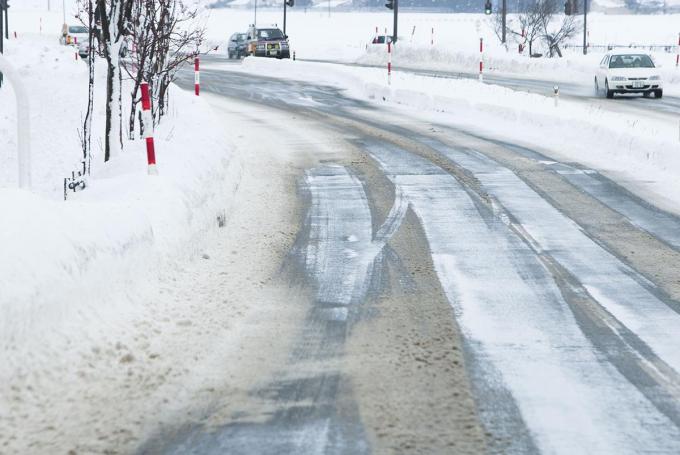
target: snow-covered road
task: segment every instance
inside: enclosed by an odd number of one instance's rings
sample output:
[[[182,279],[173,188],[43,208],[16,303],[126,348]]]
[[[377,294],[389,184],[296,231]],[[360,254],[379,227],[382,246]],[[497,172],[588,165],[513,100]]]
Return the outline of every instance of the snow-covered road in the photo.
[[[285,366],[266,385],[254,385],[250,394],[262,397],[261,409],[250,409],[250,417],[224,417],[215,433],[199,428],[162,446],[168,453],[181,453],[193,446],[211,454],[230,448],[233,453],[293,453],[383,453],[387,452],[450,453],[678,453],[680,449],[680,338],[676,329],[680,315],[680,255],[676,233],[680,220],[640,199],[596,171],[571,163],[560,163],[539,152],[458,129],[454,125],[420,120],[405,109],[376,108],[344,96],[337,89],[264,76],[210,69],[203,73],[203,88],[239,106],[256,105],[285,125],[289,119],[311,125],[308,131],[277,129],[265,118],[252,129],[293,137],[326,137],[334,152],[322,152],[320,163],[300,169],[298,198],[307,206],[298,238],[285,269],[290,282],[312,292],[314,301]],[[190,73],[180,83],[190,85]]]

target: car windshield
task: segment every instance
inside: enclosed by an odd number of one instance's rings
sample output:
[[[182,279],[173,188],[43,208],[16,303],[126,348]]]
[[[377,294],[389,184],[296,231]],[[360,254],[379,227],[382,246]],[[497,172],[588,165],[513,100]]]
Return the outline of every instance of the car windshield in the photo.
[[[69,28],[69,33],[76,34],[84,34],[88,33],[88,31],[86,27],[82,26],[72,26],[70,27]]]
[[[270,40],[275,39],[284,39],[284,36],[282,32],[278,29],[259,29],[258,32],[258,39]]]
[[[609,64],[609,68],[654,68],[654,64],[651,58],[648,55],[640,54],[638,55],[616,55],[612,56]]]
[[[238,33],[237,40],[240,42],[246,41],[247,38],[247,34],[243,33],[239,34]]]

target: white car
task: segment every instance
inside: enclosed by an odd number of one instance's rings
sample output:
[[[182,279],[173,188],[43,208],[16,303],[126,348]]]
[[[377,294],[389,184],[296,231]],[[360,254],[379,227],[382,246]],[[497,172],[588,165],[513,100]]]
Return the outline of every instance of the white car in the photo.
[[[65,25],[62,29],[62,36],[60,39],[61,44],[78,46],[80,44],[88,41],[89,37],[89,31],[87,27],[81,26],[69,26]]]
[[[613,98],[616,93],[624,94],[629,93],[642,93],[646,98],[654,94],[655,98],[661,98],[663,94],[663,83],[659,72],[654,63],[653,59],[647,54],[637,52],[610,52],[602,59],[594,80],[596,93],[604,93],[607,98]]]

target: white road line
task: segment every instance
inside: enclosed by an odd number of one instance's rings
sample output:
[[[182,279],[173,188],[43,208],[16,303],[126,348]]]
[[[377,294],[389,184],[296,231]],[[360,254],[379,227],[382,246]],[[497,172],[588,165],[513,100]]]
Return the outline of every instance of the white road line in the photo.
[[[437,273],[476,360],[489,363],[500,373],[503,384],[512,394],[537,446],[542,453],[569,454],[594,453],[601,454],[678,453],[680,449],[680,431],[610,364],[602,362],[596,350],[581,331],[548,272],[536,258],[534,252],[514,235],[501,220],[483,217],[472,200],[457,180],[426,160],[401,150],[374,145],[367,147],[387,175],[401,191],[421,221],[431,249]]]

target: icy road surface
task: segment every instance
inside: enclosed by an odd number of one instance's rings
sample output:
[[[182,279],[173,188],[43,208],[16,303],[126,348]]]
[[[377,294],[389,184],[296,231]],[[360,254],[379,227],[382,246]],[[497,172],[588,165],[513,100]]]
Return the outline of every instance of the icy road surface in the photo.
[[[203,417],[161,429],[141,446],[138,453],[289,453],[344,454],[351,453],[680,454],[680,219],[633,195],[594,170],[571,163],[561,163],[535,151],[459,129],[450,124],[421,121],[409,111],[375,107],[347,98],[336,89],[211,68],[202,73],[202,89],[234,115],[249,119],[251,131],[234,132],[239,135],[280,135],[287,148],[300,149],[296,199],[302,206],[298,236],[282,267],[282,276],[309,298],[309,307],[286,361],[252,384],[241,412],[225,413],[207,409]],[[191,88],[193,74],[182,74],[181,85]],[[305,129],[285,127],[294,120]]]

